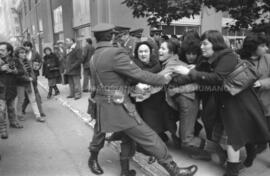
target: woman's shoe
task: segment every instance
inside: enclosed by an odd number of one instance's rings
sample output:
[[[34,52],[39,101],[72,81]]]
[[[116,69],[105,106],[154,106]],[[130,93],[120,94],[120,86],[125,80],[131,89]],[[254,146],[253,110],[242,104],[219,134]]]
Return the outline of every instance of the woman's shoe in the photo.
[[[18,129],[23,128],[23,124],[22,126],[19,122],[12,122],[14,123],[10,123],[10,127],[13,128],[17,128]]]
[[[45,122],[45,119],[42,117],[38,117],[36,118],[37,122],[41,122],[41,123]]]

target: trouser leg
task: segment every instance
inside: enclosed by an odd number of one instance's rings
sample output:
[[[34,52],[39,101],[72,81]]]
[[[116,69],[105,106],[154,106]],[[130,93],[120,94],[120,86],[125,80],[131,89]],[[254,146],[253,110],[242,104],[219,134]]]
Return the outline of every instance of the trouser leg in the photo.
[[[136,150],[136,144],[130,137],[125,134],[123,134],[121,140],[121,148],[120,159],[123,160],[127,160],[131,159],[134,155]]]
[[[69,96],[74,96],[75,92],[74,94],[74,85],[73,76],[69,75],[68,76],[68,82],[70,90],[70,92]]]
[[[97,122],[94,127],[94,133],[93,135],[91,143],[90,141],[89,150],[91,152],[98,152],[104,147],[105,139],[105,133],[102,133],[97,130],[98,129],[97,124]]]
[[[0,100],[0,135],[5,134],[3,133],[7,133],[7,127],[6,112],[6,101],[1,99]]]
[[[80,75],[75,75],[77,76],[73,76],[74,88],[74,93],[75,97],[80,98],[81,96],[81,88]]]
[[[41,117],[38,107],[36,100],[36,98],[33,86],[31,86],[31,92],[27,92],[27,95],[29,99],[31,106],[36,118],[40,118]]]
[[[35,92],[34,90],[35,95],[38,108],[40,113],[43,114],[44,114],[43,108],[42,105],[42,101],[41,96],[37,87],[34,87]]]
[[[137,143],[142,147],[148,152],[152,155],[156,157],[159,161],[160,162],[170,162],[172,159],[171,155],[169,154],[167,146],[165,144],[153,130],[147,125],[143,122],[141,124],[129,129],[122,131],[127,135],[128,135],[131,139]]]
[[[21,86],[18,86],[17,89],[17,104],[16,108],[17,112],[17,115],[21,117],[23,116],[22,111],[24,110],[22,110],[24,102],[26,92],[25,91],[25,87]]]
[[[188,146],[196,147],[200,147],[201,143],[201,138],[197,137],[194,136],[194,130],[198,112],[199,108],[199,102],[197,99],[193,100],[181,95],[180,95],[175,99],[178,107],[179,117],[180,122],[179,135],[181,138],[182,142],[182,146],[190,147]]]
[[[83,72],[83,90],[89,90],[89,86],[90,76],[90,72],[89,74],[90,70],[89,68],[85,68]]]
[[[19,122],[18,121],[15,110],[15,98],[13,98],[8,100],[7,101],[7,113],[10,124],[14,124]]]

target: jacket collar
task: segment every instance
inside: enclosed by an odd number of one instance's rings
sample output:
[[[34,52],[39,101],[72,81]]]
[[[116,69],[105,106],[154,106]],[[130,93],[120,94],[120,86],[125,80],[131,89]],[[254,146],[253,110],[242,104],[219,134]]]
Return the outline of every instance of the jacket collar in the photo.
[[[213,56],[212,56],[208,59],[208,63],[211,64],[212,64],[216,61],[221,57],[224,55],[228,54],[233,52],[232,49],[228,48],[226,49],[224,49],[220,51],[214,52]]]
[[[109,41],[104,41],[102,42],[98,42],[97,44],[97,48],[96,46],[97,49],[105,47],[113,47],[112,43]]]

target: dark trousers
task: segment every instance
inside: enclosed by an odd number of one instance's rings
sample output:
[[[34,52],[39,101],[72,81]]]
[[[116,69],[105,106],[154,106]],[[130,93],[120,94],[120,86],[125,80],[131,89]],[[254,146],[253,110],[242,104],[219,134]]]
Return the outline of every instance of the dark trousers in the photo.
[[[123,159],[129,159],[135,154],[136,144],[136,143],[140,145],[149,155],[154,156],[158,159],[159,163],[168,163],[172,161],[172,158],[168,151],[168,149],[166,145],[154,131],[147,125],[142,120],[142,123],[132,128],[127,129],[123,131],[122,130],[123,134],[121,146],[121,151],[120,158]],[[105,140],[105,133],[99,133],[97,130],[97,125],[95,125],[94,130],[94,135],[92,140],[90,144],[89,150],[93,152],[95,151],[97,152],[103,148]]]
[[[84,68],[83,73],[83,90],[89,90],[90,82],[90,68]]]
[[[15,98],[11,98],[11,99],[6,100],[7,113],[9,121],[10,124],[14,124],[18,122],[18,121],[15,109]]]
[[[70,91],[70,96],[81,97],[81,85],[80,80],[81,76],[79,75],[68,75],[68,80]]]
[[[7,130],[7,126],[6,115],[6,101],[1,99],[0,100],[0,135]]]
[[[195,147],[199,147],[201,144],[202,139],[194,136],[194,129],[198,114],[199,110],[199,103],[198,99],[191,99],[182,95],[179,95],[173,99],[175,100],[178,109],[179,115],[180,124],[179,131],[179,137],[180,135],[182,141],[182,145],[188,147],[190,146]]]
[[[105,139],[106,134],[104,133],[99,132],[98,129],[97,123],[95,123],[94,129],[94,133],[92,139],[91,143],[90,141],[89,150],[91,152],[98,152],[104,147]]]

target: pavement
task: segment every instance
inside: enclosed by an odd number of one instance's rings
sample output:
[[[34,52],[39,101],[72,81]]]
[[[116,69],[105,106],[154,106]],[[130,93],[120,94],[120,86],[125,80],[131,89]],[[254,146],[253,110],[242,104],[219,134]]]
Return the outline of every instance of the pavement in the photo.
[[[61,94],[53,98],[55,99],[68,109],[86,124],[93,129],[94,122],[88,114],[86,113],[88,102],[89,93],[83,93],[82,98],[78,100],[70,99],[65,98],[69,95],[69,89],[68,85],[59,85],[59,87]],[[193,164],[197,164],[199,168],[198,172],[197,172],[196,176],[222,176],[224,172],[224,168],[213,162],[200,161],[192,159],[179,149],[174,148],[170,142],[168,145],[170,152],[174,158],[175,161],[181,166],[187,166]],[[250,168],[246,168],[241,171],[241,176],[270,176],[270,153],[268,149],[261,154],[260,154],[254,162],[253,166]],[[141,154],[137,153],[133,159],[135,165],[141,169],[146,175],[155,176],[169,176],[164,169],[160,167],[157,163],[151,165],[147,164],[148,158]],[[39,84],[44,90],[48,90],[47,81],[44,77],[39,77]],[[119,152],[119,143],[113,143],[107,146],[114,151]]]
[[[26,121],[21,122],[24,128],[20,129],[9,129],[9,138],[6,140],[0,140],[0,152],[2,156],[2,160],[0,162],[0,176],[93,176],[88,167],[87,162],[89,155],[88,146],[93,134],[93,130],[68,109],[65,107],[60,105],[56,99],[46,99],[47,92],[40,88],[41,95],[43,100],[43,107],[46,114],[46,122],[42,123],[36,122],[32,111],[29,105],[26,114]],[[99,160],[105,172],[104,176],[120,176],[119,153],[112,148],[106,145],[100,154]],[[136,169],[139,176],[146,176],[135,163],[132,163],[130,167]]]

